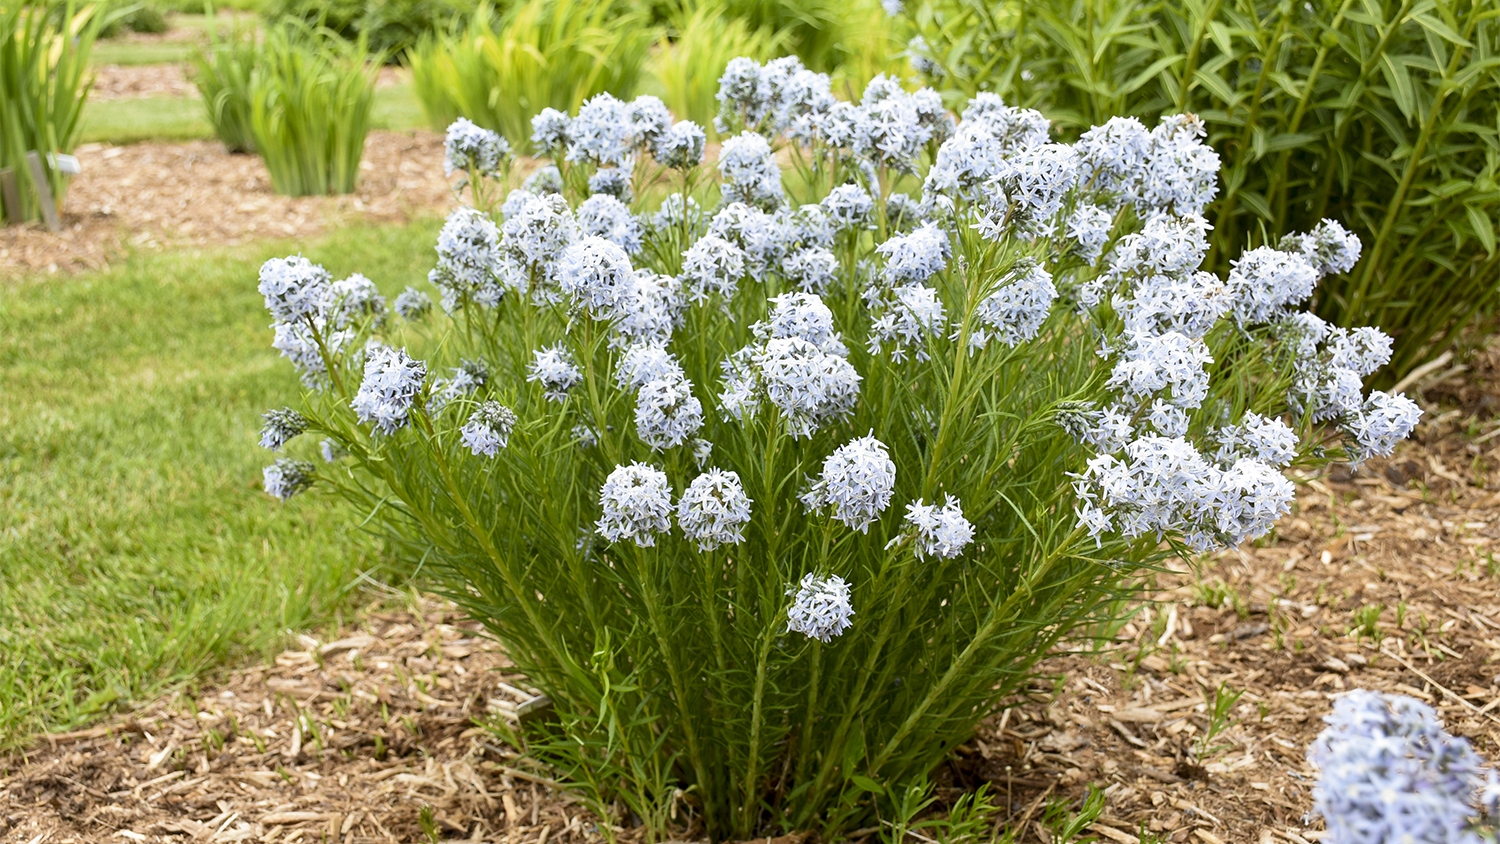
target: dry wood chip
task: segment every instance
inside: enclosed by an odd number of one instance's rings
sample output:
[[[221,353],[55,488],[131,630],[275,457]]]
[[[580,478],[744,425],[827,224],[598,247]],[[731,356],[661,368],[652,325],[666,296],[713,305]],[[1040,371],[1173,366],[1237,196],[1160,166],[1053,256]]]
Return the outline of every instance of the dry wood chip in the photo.
[[[1089,828],[1089,830],[1113,841],[1120,842],[1120,844],[1139,844],[1140,839],[1136,836],[1100,823],[1094,823]]]

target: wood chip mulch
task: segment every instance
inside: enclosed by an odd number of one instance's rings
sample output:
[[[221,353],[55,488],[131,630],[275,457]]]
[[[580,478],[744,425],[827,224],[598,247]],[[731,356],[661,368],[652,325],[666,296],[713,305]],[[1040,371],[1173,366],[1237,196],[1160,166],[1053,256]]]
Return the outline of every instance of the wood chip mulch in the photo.
[[[198,92],[191,79],[187,65],[180,63],[140,65],[103,65],[96,67],[94,85],[89,94],[89,102],[152,97],[198,98]],[[411,80],[410,69],[394,66],[383,66],[377,73],[376,88],[382,88],[405,84]]]
[[[46,737],[0,779],[0,840],[61,844],[72,842],[378,842],[426,840],[422,817],[443,837],[565,842],[602,841],[590,817],[574,806],[576,798],[555,792],[549,779],[475,723],[476,717],[508,717],[537,697],[497,648],[448,607],[429,600],[412,612],[370,613],[364,625],[326,643],[303,636],[297,649],[280,654],[271,664],[236,671],[228,681],[198,696],[175,696],[108,726]]]
[[[218,142],[146,143],[124,146],[85,145],[77,151],[83,171],[68,188],[63,211],[63,231],[53,235],[38,223],[0,228],[0,276],[7,270],[69,272],[103,268],[126,249],[233,245],[266,238],[308,238],[351,224],[402,224],[424,216],[442,215],[456,205],[443,171],[443,136],[437,132],[370,132],[361,164],[361,176],[354,194],[331,197],[288,197],[274,194],[264,163],[257,156],[228,154]]]
[[[89,102],[151,97],[197,97],[197,89],[186,76],[184,66],[180,64],[160,64],[156,65],[134,65],[130,66],[106,65],[96,68],[94,85],[89,94]]]
[[[1413,695],[1435,705],[1451,732],[1471,738],[1481,755],[1500,763],[1500,565],[1491,554],[1500,543],[1500,421],[1489,410],[1500,358],[1499,342],[1426,379],[1415,392],[1429,411],[1416,436],[1391,458],[1308,481],[1274,540],[1162,573],[1137,614],[1095,652],[1050,657],[1031,697],[989,721],[934,777],[943,801],[988,782],[1000,808],[995,825],[1020,830],[1020,841],[1055,844],[1043,819],[1053,803],[1076,807],[1090,788],[1103,788],[1107,804],[1088,834],[1107,842],[1306,844],[1323,838],[1320,822],[1306,819],[1314,775],[1304,758],[1337,694],[1360,687]],[[511,711],[531,692],[477,628],[433,602],[410,614],[377,613],[333,643],[304,640],[270,665],[247,668],[196,697],[161,702],[112,725],[43,740],[0,777],[0,839],[40,844],[228,841],[419,841],[424,805],[445,837],[538,844],[600,841],[599,821],[550,784],[551,773],[513,754],[472,719]],[[1211,701],[1219,690],[1241,693],[1220,733],[1206,742]]]

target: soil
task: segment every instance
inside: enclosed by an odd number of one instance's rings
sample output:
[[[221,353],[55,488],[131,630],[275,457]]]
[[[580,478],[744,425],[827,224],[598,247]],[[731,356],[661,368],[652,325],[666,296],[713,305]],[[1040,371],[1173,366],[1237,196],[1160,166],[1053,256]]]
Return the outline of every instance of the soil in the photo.
[[[456,203],[443,172],[443,136],[435,132],[372,132],[367,139],[358,186],[353,194],[328,197],[290,197],[274,194],[265,165],[258,156],[229,154],[217,141],[136,144],[127,146],[85,145],[77,150],[82,172],[69,186],[63,208],[61,233],[49,233],[40,223],[0,228],[0,277],[10,270],[56,273],[101,269],[130,249],[157,250],[169,247],[233,245],[264,238],[307,238],[350,224],[404,224],[420,217],[446,214]]]

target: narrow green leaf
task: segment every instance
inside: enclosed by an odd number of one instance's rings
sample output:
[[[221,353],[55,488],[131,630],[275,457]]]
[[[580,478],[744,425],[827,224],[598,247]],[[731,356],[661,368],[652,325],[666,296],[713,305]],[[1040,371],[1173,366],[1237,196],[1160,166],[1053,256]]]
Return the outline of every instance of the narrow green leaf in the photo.
[[[1463,37],[1444,22],[1428,14],[1418,14],[1411,18],[1427,30],[1452,44],[1465,48],[1470,48],[1474,45]]]
[[[1252,210],[1260,218],[1268,220],[1274,219],[1274,215],[1269,205],[1260,193],[1253,191],[1242,191],[1238,196],[1241,202]]]
[[[1407,66],[1396,57],[1386,54],[1381,57],[1381,66],[1397,106],[1409,121],[1416,111],[1415,95]]]
[[[1173,54],[1158,59],[1124,84],[1116,91],[1121,94],[1132,94],[1142,86],[1158,76],[1161,72],[1183,60],[1184,56],[1180,54]]]
[[[1496,250],[1496,236],[1494,224],[1481,210],[1473,205],[1465,205],[1465,210],[1474,232],[1489,254],[1493,255]]]
[[[885,794],[885,788],[875,781],[865,776],[856,774],[850,777],[850,782],[862,790],[871,793],[881,795]]]
[[[1204,88],[1221,100],[1232,101],[1236,99],[1236,95],[1227,82],[1217,75],[1206,72],[1202,69],[1194,71],[1194,79]]]

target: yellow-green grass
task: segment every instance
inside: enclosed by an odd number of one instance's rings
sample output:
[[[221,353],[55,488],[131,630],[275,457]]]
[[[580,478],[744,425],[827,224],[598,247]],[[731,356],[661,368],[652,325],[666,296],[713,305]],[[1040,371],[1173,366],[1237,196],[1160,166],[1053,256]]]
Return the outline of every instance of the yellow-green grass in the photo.
[[[89,102],[84,109],[82,141],[116,144],[127,144],[151,140],[176,140],[209,139],[215,137],[201,101],[198,97],[147,97]],[[372,129],[402,130],[426,127],[426,120],[410,83],[376,89]]]
[[[255,290],[258,265],[267,257],[298,251],[300,244],[280,243],[221,251],[132,256],[110,271],[73,278],[12,279],[0,286],[0,379],[6,395],[0,411],[0,747],[21,744],[36,732],[68,729],[240,659],[274,651],[291,631],[336,622],[352,604],[361,571],[388,579],[400,576],[378,542],[352,528],[338,503],[313,492],[279,505],[260,490],[260,469],[273,458],[256,444],[261,412],[295,397],[299,382],[270,346],[269,319]],[[304,245],[305,253],[340,276],[361,269],[392,294],[423,275],[437,223],[429,222],[403,229],[359,228]]]

